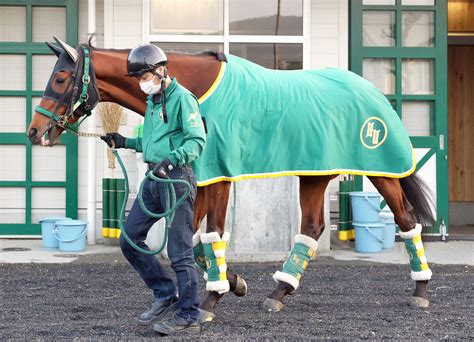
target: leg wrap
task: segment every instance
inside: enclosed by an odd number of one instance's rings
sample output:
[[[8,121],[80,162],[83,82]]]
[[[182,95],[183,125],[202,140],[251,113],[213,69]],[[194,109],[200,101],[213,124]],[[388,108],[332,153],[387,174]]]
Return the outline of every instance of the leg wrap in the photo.
[[[205,258],[203,245],[201,242],[200,236],[200,232],[198,232],[193,235],[193,251],[196,265],[206,273],[207,271],[206,262]]]
[[[201,241],[203,246],[207,270],[207,278],[206,291],[215,291],[221,294],[229,291],[230,286],[226,275],[227,267],[225,253],[230,234],[226,232],[223,234],[222,239],[217,232],[201,234]]]
[[[400,237],[405,240],[405,245],[410,258],[411,272],[411,278],[416,281],[427,280],[431,280],[432,272],[429,267],[427,262],[421,237],[421,232],[422,228],[420,224],[416,224],[415,228],[407,232],[400,232]]]
[[[272,276],[275,282],[281,281],[290,284],[294,289],[298,288],[300,279],[308,264],[309,260],[315,257],[318,246],[318,242],[309,236],[299,234],[295,236],[295,244],[286,262],[284,263],[282,271],[278,271]]]

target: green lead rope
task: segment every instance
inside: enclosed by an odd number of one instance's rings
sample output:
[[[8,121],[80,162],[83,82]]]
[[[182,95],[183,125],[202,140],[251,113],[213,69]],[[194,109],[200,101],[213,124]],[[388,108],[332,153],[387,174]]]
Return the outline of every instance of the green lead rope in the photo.
[[[167,244],[169,231],[176,211],[190,193],[191,189],[191,184],[185,180],[177,179],[164,179],[154,176],[152,172],[148,172],[145,179],[141,183],[137,197],[142,210],[149,216],[159,219],[165,217],[165,228],[163,241],[158,249],[154,251],[141,248],[128,236],[124,228],[124,222],[125,210],[129,195],[129,184],[127,172],[117,150],[113,149],[113,153],[118,161],[125,179],[125,195],[119,215],[119,227],[124,238],[135,250],[147,255],[153,255],[161,253]],[[148,179],[158,182],[165,183],[165,194],[166,200],[164,213],[154,213],[148,210],[145,205],[143,199],[143,189],[145,182]],[[175,184],[183,184],[186,186],[186,190],[183,196],[176,200]]]

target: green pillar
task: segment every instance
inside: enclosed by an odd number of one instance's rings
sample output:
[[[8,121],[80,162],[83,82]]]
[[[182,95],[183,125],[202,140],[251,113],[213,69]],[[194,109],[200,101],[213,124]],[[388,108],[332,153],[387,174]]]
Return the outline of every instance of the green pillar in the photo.
[[[354,240],[354,229],[352,225],[352,215],[350,197],[349,193],[354,190],[354,180],[343,180],[339,182],[339,213],[338,236],[341,241]]]
[[[116,208],[117,228],[115,233],[115,237],[118,238],[120,237],[120,229],[118,223],[119,218],[121,209],[123,204],[123,202],[125,199],[125,179],[117,179],[116,182]]]
[[[110,199],[109,194],[110,196],[110,179],[106,178],[103,178],[102,181],[102,236],[106,238],[109,238],[110,222],[109,205]]]

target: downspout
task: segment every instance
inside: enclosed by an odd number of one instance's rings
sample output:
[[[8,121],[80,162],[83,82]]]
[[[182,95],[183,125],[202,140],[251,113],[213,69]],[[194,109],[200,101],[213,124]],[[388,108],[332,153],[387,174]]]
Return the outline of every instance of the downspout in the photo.
[[[87,239],[88,244],[96,244],[96,172],[97,168],[96,161],[96,139],[91,138],[87,140],[87,220],[88,222]],[[95,0],[88,0],[88,40],[91,35],[95,33],[96,29],[96,5]],[[95,132],[96,128],[96,115],[94,111],[93,114],[87,120],[89,132]],[[93,46],[96,38],[92,35],[91,43]]]

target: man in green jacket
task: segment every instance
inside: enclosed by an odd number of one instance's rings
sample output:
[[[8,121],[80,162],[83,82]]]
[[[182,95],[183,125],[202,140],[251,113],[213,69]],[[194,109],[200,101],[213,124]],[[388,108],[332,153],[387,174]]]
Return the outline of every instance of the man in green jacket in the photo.
[[[142,138],[133,139],[124,137],[118,133],[109,133],[101,138],[110,146],[117,148],[129,148],[143,153],[143,159],[149,166],[149,171],[159,178],[186,179],[192,186],[192,192],[177,210],[169,233],[168,252],[172,268],[176,274],[178,286],[177,292],[172,280],[155,256],[142,254],[130,246],[122,236],[119,241],[122,252],[154,294],[154,301],[151,309],[140,316],[139,323],[148,324],[158,321],[152,329],[164,335],[185,331],[200,331],[198,319],[199,313],[198,305],[197,280],[192,244],[194,203],[196,192],[196,180],[190,163],[198,158],[202,152],[206,141],[204,128],[197,99],[174,78],[167,76],[167,57],[159,47],[151,44],[145,44],[132,49],[128,56],[128,75],[138,78],[141,88],[148,96]],[[146,215],[140,207],[139,202],[135,200],[124,227],[129,237],[140,247],[149,249],[145,242],[148,231],[157,220]],[[143,199],[147,208],[153,212],[164,212],[165,200],[164,183],[146,180],[143,190]],[[175,186],[177,199],[185,193],[185,186],[179,184]],[[171,318],[159,321],[172,310],[176,312]]]

